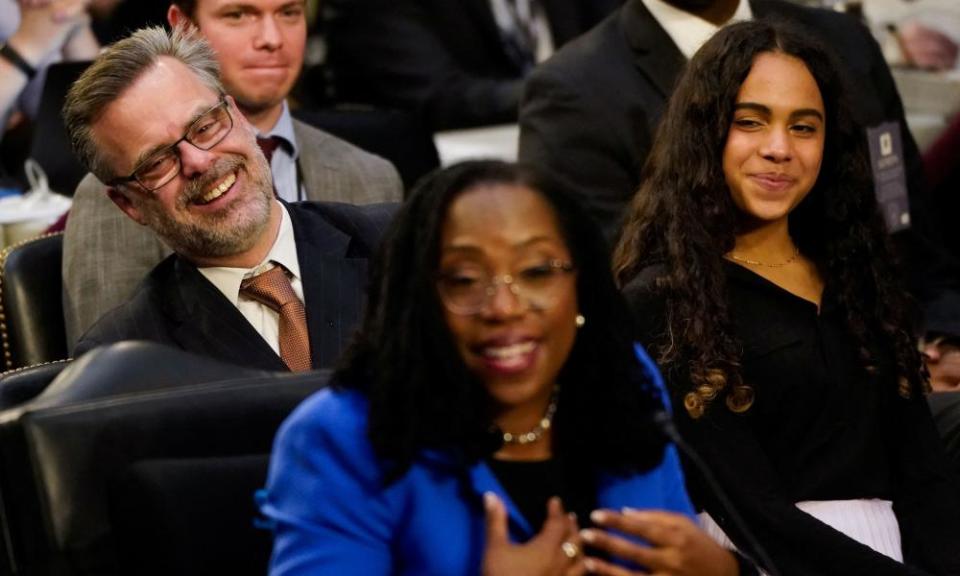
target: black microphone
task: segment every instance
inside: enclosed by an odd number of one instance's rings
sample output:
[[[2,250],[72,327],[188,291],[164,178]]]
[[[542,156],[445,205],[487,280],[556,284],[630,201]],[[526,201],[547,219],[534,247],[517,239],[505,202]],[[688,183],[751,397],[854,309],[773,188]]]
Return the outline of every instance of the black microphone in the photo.
[[[652,420],[662,434],[680,450],[695,467],[733,523],[741,533],[757,559],[750,558],[748,554],[741,549],[740,553],[745,555],[753,564],[758,564],[757,560],[769,576],[779,576],[780,572],[776,568],[769,555],[757,539],[715,478],[711,470],[694,449],[685,441],[676,428],[671,416],[666,411],[658,410],[653,415]]]

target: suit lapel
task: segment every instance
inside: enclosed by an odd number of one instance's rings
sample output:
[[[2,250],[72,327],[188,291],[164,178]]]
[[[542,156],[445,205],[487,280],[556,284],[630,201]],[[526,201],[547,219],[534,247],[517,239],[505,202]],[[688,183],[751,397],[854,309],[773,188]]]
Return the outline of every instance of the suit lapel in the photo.
[[[313,367],[318,368],[331,366],[337,359],[360,317],[363,303],[363,283],[366,277],[367,259],[347,258],[350,240],[348,236],[328,223],[318,214],[297,205],[288,205],[297,245],[304,296]]]
[[[166,289],[168,297],[165,313],[171,321],[173,337],[183,349],[236,364],[274,371],[288,369],[284,363],[242,315],[192,264],[177,257],[171,284]]]
[[[521,540],[525,541],[534,536],[536,532],[507,493],[490,468],[484,461],[480,460],[471,466],[468,472],[468,479],[472,492],[480,499],[485,492],[493,492],[504,503],[508,516],[511,532]]]
[[[622,31],[633,53],[635,63],[642,74],[649,78],[652,84],[657,87],[665,98],[669,98],[677,78],[686,64],[686,59],[666,32],[647,9],[641,0],[631,0],[623,8],[621,14]]]

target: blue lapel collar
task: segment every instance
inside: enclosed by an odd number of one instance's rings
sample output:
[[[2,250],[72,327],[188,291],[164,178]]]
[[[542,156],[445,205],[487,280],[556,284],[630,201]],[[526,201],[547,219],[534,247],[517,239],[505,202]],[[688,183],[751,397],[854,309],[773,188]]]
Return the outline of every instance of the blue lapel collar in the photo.
[[[478,460],[468,471],[470,486],[476,496],[482,500],[483,493],[491,492],[497,495],[504,503],[507,509],[511,536],[520,541],[525,541],[532,537],[539,531],[539,527],[535,530],[522,515],[493,473],[489,466],[482,460]]]
[[[513,502],[488,465],[481,458],[471,464],[464,461],[463,457],[452,451],[430,450],[425,450],[420,453],[419,461],[429,467],[447,470],[453,474],[462,475],[466,499],[477,502],[478,508],[483,511],[483,495],[487,492],[492,492],[505,504],[508,514],[508,520],[511,537],[516,541],[522,542],[532,538],[539,530],[539,526],[535,531],[530,525]]]

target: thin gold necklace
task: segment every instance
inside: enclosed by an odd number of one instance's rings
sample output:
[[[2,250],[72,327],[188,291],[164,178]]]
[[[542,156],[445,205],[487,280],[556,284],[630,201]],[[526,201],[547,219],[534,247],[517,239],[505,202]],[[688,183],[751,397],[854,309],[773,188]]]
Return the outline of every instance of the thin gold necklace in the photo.
[[[794,253],[786,261],[779,263],[767,263],[738,256],[732,252],[729,254],[730,258],[738,262],[751,265],[760,266],[771,268],[780,268],[788,265],[794,262],[799,257],[799,248],[795,247]]]

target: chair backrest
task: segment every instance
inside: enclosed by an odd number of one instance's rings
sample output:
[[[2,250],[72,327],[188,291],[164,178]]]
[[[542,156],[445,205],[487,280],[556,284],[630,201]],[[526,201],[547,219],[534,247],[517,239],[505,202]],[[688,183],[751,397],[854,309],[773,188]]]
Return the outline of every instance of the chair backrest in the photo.
[[[252,494],[265,486],[269,461],[269,454],[220,457],[147,459],[136,462],[109,489],[111,521],[117,544],[121,573],[145,576],[206,576],[212,574],[228,574],[232,576],[263,576],[267,571],[272,544],[272,532],[259,526],[253,519],[260,516]]]
[[[0,414],[0,496],[4,532],[9,538],[8,562],[14,573],[55,569],[75,575],[132,573],[121,565],[121,559],[130,559],[131,534],[119,539],[113,523],[130,517],[116,511],[135,507],[143,513],[158,513],[157,529],[178,521],[168,508],[130,500],[129,494],[145,494],[147,498],[188,487],[190,492],[175,501],[208,503],[206,508],[194,510],[196,531],[162,544],[184,547],[210,538],[209,527],[250,540],[252,519],[238,527],[235,514],[216,514],[225,509],[250,510],[253,490],[266,476],[266,460],[277,427],[295,405],[326,383],[326,373],[275,374],[235,367],[150,343],[124,343],[91,351],[70,365],[35,401]],[[131,476],[153,482],[148,472],[170,460],[196,464],[160,474],[160,489],[129,489]],[[257,562],[265,563],[264,550],[270,535],[263,534],[260,546],[233,550],[252,570]],[[194,552],[168,549],[170,558],[188,557]],[[197,495],[219,493],[221,500],[205,500]],[[227,478],[236,478],[234,487],[219,486]],[[183,470],[199,470],[190,476]],[[265,564],[256,568],[263,574]]]
[[[0,252],[0,341],[3,347],[3,369],[8,370],[67,358],[68,354],[63,313],[61,269],[62,251],[62,233],[55,233],[28,240],[9,247]]]
[[[70,139],[61,115],[66,94],[71,85],[90,64],[88,60],[53,64],[48,68],[33,133],[30,156],[42,166],[47,176],[51,189],[66,196],[72,197],[77,186],[87,172],[74,155]]]

